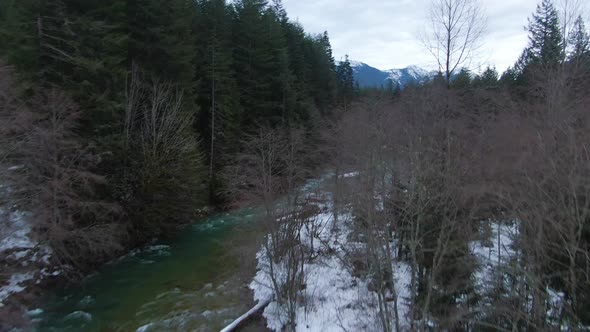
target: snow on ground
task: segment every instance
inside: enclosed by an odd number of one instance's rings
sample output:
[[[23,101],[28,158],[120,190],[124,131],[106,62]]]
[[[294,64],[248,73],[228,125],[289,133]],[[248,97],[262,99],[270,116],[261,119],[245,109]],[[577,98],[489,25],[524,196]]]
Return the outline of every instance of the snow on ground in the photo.
[[[343,178],[348,178],[360,176],[358,175],[361,173],[357,172],[349,172],[351,173],[347,173],[340,176]]]
[[[3,301],[7,298],[12,294],[21,292],[21,291],[25,290],[25,286],[22,284],[25,282],[32,279],[35,276],[31,273],[27,273],[23,274],[13,274],[9,280],[8,279],[8,284],[0,288],[0,307],[4,306]]]
[[[330,194],[324,193],[308,194],[308,198],[316,198],[316,204],[321,212],[301,230],[300,241],[309,248],[313,247],[317,254],[312,260],[308,260],[304,265],[305,279],[305,288],[302,292],[303,303],[298,304],[296,330],[310,332],[363,331],[379,330],[374,323],[377,319],[377,295],[368,288],[369,281],[352,275],[351,269],[343,263],[346,252],[362,244],[349,242],[350,226],[353,216],[349,213],[340,213],[337,226],[334,221]],[[263,247],[257,254],[258,271],[250,286],[254,293],[254,299],[260,303],[273,299],[263,313],[269,330],[280,331],[286,321],[285,312],[273,298],[273,293],[269,263]],[[400,319],[404,319],[408,310],[406,299],[409,297],[410,267],[401,261],[394,267]],[[277,280],[283,280],[284,268],[275,265]],[[355,172],[343,175],[348,178],[359,174]]]
[[[44,279],[48,277],[54,277],[60,274],[60,271],[50,268],[50,260],[52,253],[51,248],[36,241],[32,235],[32,231],[31,226],[27,220],[30,217],[28,213],[16,210],[0,208],[0,259],[4,264],[3,270],[0,274],[0,307],[4,306],[4,301],[10,296],[17,293],[23,292],[26,288],[27,283],[34,281],[38,284]]]
[[[29,249],[34,247],[37,244],[28,237],[31,231],[31,227],[25,220],[26,214],[20,211],[10,212],[4,211],[0,208],[0,216],[6,221],[0,229],[0,252],[18,249]]]
[[[306,195],[321,211],[300,232],[300,241],[308,248],[314,248],[313,258],[308,258],[304,264],[304,288],[301,292],[302,301],[298,303],[296,313],[296,331],[314,332],[351,331],[375,331],[382,329],[375,325],[378,320],[378,306],[376,294],[369,290],[369,281],[353,275],[345,260],[346,253],[362,248],[364,244],[352,240],[351,234],[352,216],[349,212],[339,214],[337,226],[334,221],[330,194],[325,192],[306,193]],[[492,221],[482,221],[481,230],[481,239],[469,243],[470,250],[479,265],[473,276],[476,292],[483,297],[494,291],[493,286],[497,285],[498,277],[503,278],[507,288],[512,287],[506,276],[506,272],[519,256],[515,246],[519,235],[519,221]],[[268,259],[263,247],[257,254],[258,270],[250,286],[254,293],[254,299],[260,303],[272,300],[263,313],[268,328],[275,331],[281,331],[287,321],[286,310],[280,306],[274,298]],[[409,326],[408,316],[409,310],[411,271],[408,263],[398,261],[393,267],[396,293],[398,297],[398,312],[402,329]],[[565,294],[547,288],[549,299],[549,317],[556,317],[562,309]],[[280,282],[285,279],[285,268],[279,263],[274,266],[276,278]],[[340,176],[348,179],[359,175],[357,171]],[[377,209],[382,211],[382,205],[378,204]],[[484,307],[491,304],[481,303]]]
[[[481,295],[486,291],[486,287],[493,284],[494,272],[499,270],[498,267],[509,263],[512,259],[516,258],[516,253],[514,249],[514,244],[518,236],[518,223],[514,221],[509,223],[489,222],[491,229],[489,240],[486,244],[481,241],[475,241],[470,243],[470,249],[472,253],[477,259],[479,263],[479,269],[475,274],[476,286]]]
[[[375,313],[366,304],[373,302],[365,300],[373,297],[368,290],[366,280],[361,280],[351,275],[349,269],[345,267],[338,257],[343,253],[338,249],[333,255],[321,255],[304,265],[306,289],[302,292],[306,305],[300,304],[297,310],[297,331],[309,331],[326,332],[348,330],[367,330],[366,324],[372,320],[358,319],[362,317],[369,318]],[[273,292],[270,279],[268,262],[263,251],[257,254],[259,270],[250,286],[254,291],[254,299],[262,303],[272,297]],[[267,327],[279,332],[286,320],[285,313],[275,300],[270,302],[263,314],[267,321]],[[323,231],[313,237],[319,247],[320,239],[333,249],[337,248],[338,240],[343,235],[335,236],[329,236],[330,225],[325,224],[332,221],[331,214],[320,214],[316,220],[317,224],[322,226]],[[307,234],[302,234],[302,241],[308,241],[312,238]],[[279,272],[279,281],[282,276]]]

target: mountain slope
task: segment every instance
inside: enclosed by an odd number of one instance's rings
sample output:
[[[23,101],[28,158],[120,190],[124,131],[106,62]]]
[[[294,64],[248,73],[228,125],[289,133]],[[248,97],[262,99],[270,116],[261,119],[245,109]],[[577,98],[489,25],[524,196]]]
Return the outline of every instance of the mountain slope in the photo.
[[[410,84],[421,84],[433,78],[437,72],[425,70],[416,66],[411,66],[400,69],[394,69],[383,71],[361,62],[352,61],[351,66],[353,70],[355,80],[361,88],[374,87],[386,87],[390,78],[395,85],[396,83],[402,88]]]

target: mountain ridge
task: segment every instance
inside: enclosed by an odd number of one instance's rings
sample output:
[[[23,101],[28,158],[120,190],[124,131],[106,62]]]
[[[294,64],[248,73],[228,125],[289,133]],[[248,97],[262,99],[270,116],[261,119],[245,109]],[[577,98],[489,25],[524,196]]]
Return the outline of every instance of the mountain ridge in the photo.
[[[398,85],[402,89],[407,86],[413,84],[422,84],[436,76],[437,72],[435,71],[428,71],[418,66],[413,65],[403,68],[397,69],[381,70],[359,61],[350,61],[355,81],[362,88],[372,88],[386,87],[389,80]]]

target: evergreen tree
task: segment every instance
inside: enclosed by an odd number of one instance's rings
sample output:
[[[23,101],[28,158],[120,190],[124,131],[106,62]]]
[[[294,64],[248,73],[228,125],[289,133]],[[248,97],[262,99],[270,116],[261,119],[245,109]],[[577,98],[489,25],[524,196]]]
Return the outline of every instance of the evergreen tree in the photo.
[[[569,43],[572,48],[567,59],[572,60],[576,60],[580,59],[584,56],[590,52],[590,37],[586,29],[585,24],[582,17],[580,15],[575,22],[573,30],[570,33],[569,39]]]
[[[237,126],[238,104],[237,88],[233,66],[231,39],[231,8],[227,6],[224,0],[198,1],[199,16],[193,27],[196,37],[197,56],[195,61],[197,69],[196,75],[199,79],[198,92],[198,101],[201,111],[198,115],[198,127],[202,136],[205,149],[209,154],[209,177],[213,179],[215,171],[219,164],[219,154],[223,151],[226,129],[228,133],[237,130],[231,126]]]
[[[335,71],[335,64],[329,39],[327,32],[324,33],[311,40],[308,56],[310,60],[310,73],[311,71],[310,86],[311,92],[314,96],[315,102],[321,113],[326,114],[335,101],[337,87]]]
[[[451,83],[451,87],[459,89],[464,89],[468,88],[471,84],[471,74],[468,69],[464,68],[462,68],[459,72],[454,78]]]
[[[272,69],[276,69],[276,60],[271,49],[269,23],[264,16],[267,2],[260,0],[244,0],[235,3],[236,19],[234,25],[234,66],[237,82],[240,89],[240,104],[244,113],[241,117],[241,124],[243,129],[254,127],[256,121],[262,122],[273,114],[271,77],[273,73]]]
[[[269,50],[272,55],[272,67],[270,68],[270,81],[272,89],[272,102],[273,112],[278,112],[271,115],[273,120],[272,123],[285,125],[291,122],[291,112],[294,106],[295,94],[293,90],[293,84],[294,78],[290,68],[290,63],[286,37],[283,28],[286,17],[282,16],[281,10],[276,11],[276,8],[271,7],[266,9],[264,16],[266,25]]]
[[[39,15],[41,5],[39,0],[5,0],[0,7],[0,50],[2,54],[10,63],[18,68],[23,73],[32,74],[37,72],[40,66],[39,43],[38,35],[36,27],[34,23]]]
[[[288,23],[288,19],[286,10],[285,10],[281,0],[272,0],[272,4],[271,8],[274,13],[278,19],[282,24],[284,24]]]
[[[506,86],[512,86],[516,84],[519,76],[519,74],[514,68],[510,67],[501,75],[499,82],[501,85]]]
[[[533,15],[528,24],[529,38],[529,45],[526,52],[526,56],[525,65],[531,64],[548,68],[552,68],[558,65],[563,60],[563,37],[559,22],[558,12],[550,0],[543,0],[537,7],[536,11]]]
[[[68,19],[76,33],[70,36],[71,43],[74,50],[72,71],[68,73],[65,85],[82,107],[84,132],[94,141],[99,142],[106,149],[104,136],[120,132],[126,78],[128,70],[128,41],[129,33],[127,17],[127,1],[121,0],[89,1],[82,2],[73,0],[67,0]]]
[[[484,72],[476,77],[473,82],[474,85],[480,87],[493,87],[497,85],[499,81],[499,76],[497,71],[494,67],[490,67],[488,66]]]
[[[338,88],[339,102],[345,105],[347,105],[353,100],[355,91],[354,88],[354,77],[353,70],[350,63],[348,55],[346,55],[344,61],[339,63],[336,69],[336,75],[338,79]]]
[[[128,2],[128,16],[130,35],[128,54],[130,60],[134,62],[144,70],[166,81],[174,82],[183,86],[187,94],[191,94],[194,89],[194,69],[193,60],[195,52],[194,36],[190,27],[196,13],[193,2],[188,0],[169,0],[164,2],[157,0],[134,0]]]
[[[306,49],[309,38],[306,35],[302,27],[298,23],[288,22],[283,22],[283,28],[287,45],[287,49],[289,57],[289,67],[292,74],[291,89],[293,93],[292,97],[295,98],[293,108],[289,118],[300,123],[304,124],[308,127],[307,123],[311,121],[310,110],[311,101],[310,100],[312,92],[310,88],[310,83],[311,73],[309,64],[310,60],[307,56]]]

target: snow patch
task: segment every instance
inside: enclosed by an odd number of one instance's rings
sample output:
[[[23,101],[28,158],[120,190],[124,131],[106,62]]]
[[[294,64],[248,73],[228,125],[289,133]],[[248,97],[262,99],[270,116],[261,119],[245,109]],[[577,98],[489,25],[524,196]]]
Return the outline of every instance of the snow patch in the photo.
[[[357,172],[351,172],[349,173],[344,174],[340,177],[344,178],[348,178],[360,176],[358,175],[361,173]]]
[[[4,306],[3,302],[9,295],[21,292],[25,290],[25,286],[21,284],[27,281],[32,279],[35,275],[32,273],[26,273],[22,274],[13,274],[9,280],[8,279],[8,284],[0,288],[0,307]]]
[[[31,240],[29,236],[31,229],[30,225],[25,221],[26,213],[20,211],[8,212],[0,209],[0,216],[7,214],[6,223],[0,230],[0,234],[1,238],[0,243],[0,252],[18,249],[29,249],[34,247],[37,243]]]
[[[327,203],[316,203],[320,212],[303,227],[300,234],[300,241],[309,249],[313,248],[312,258],[304,262],[305,286],[300,295],[301,300],[296,309],[296,331],[316,332],[357,331],[368,331],[374,326],[377,302],[376,294],[369,290],[369,281],[353,275],[350,268],[343,263],[348,250],[355,246],[355,243],[346,243],[351,232],[350,225],[352,221],[351,213],[341,213],[338,218],[338,226],[334,222],[330,193],[315,194],[318,202],[327,201]],[[263,313],[268,328],[275,331],[281,331],[287,319],[285,311],[274,298],[268,258],[263,247],[257,254],[258,270],[250,286],[259,305],[271,300]],[[408,308],[403,299],[409,297],[408,286],[410,281],[409,266],[404,263],[398,263],[394,268],[399,305],[400,318],[406,315]],[[286,277],[285,267],[280,263],[274,263],[275,277],[281,284]],[[342,176],[349,177],[359,176],[357,171]]]

